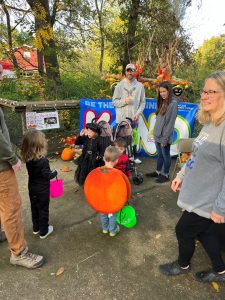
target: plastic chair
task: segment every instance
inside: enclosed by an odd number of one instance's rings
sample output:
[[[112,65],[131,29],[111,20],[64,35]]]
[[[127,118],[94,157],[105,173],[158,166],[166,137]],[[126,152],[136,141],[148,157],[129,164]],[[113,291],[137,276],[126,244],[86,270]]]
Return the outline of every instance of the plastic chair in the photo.
[[[178,156],[176,160],[173,172],[172,179],[174,178],[174,174],[175,174],[177,168],[181,169],[188,159],[189,157],[188,155],[186,160],[182,159],[182,155],[185,153],[191,153],[192,151],[192,146],[194,139],[195,138],[182,138],[178,140],[177,145]]]

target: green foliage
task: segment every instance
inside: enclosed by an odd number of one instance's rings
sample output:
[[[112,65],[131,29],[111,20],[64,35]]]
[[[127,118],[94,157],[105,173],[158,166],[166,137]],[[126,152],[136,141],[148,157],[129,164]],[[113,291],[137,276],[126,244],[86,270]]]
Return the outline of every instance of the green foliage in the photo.
[[[5,78],[0,84],[0,90],[1,98],[4,98],[12,100],[20,101],[24,101],[43,100],[44,98],[44,88],[45,90],[44,83],[43,78],[42,78],[36,73],[32,75],[34,76],[24,77],[26,76],[20,76],[19,75],[17,79],[13,79]]]
[[[74,74],[68,73],[63,73],[61,77],[62,82],[60,86],[56,86],[52,89],[52,84],[49,80],[46,84],[46,97],[50,99],[69,99],[92,98],[97,98],[99,95],[99,91],[102,87],[103,83],[100,78],[100,74],[96,74],[77,72],[72,73]]]
[[[205,77],[209,74],[216,70],[224,70],[225,68],[225,34],[224,34],[218,37],[213,37],[210,39],[205,41],[201,47],[200,46],[198,50],[194,56],[195,61],[198,66],[199,74],[201,77]]]
[[[210,39],[205,41],[201,47],[193,54],[192,61],[188,64],[186,63],[174,70],[177,77],[184,78],[192,83],[191,86],[192,88],[189,93],[189,98],[191,101],[198,102],[200,98],[199,94],[204,84],[204,82],[207,76],[217,70],[225,70],[225,35],[223,34],[218,37],[213,37]]]
[[[30,77],[20,77],[16,79],[9,79],[5,78],[0,84],[0,92],[1,98],[4,98],[19,101],[49,100],[58,99],[69,99],[92,98],[97,98],[101,96],[100,90],[104,88],[104,82],[100,78],[100,74],[76,72],[75,74],[67,73],[62,73],[62,84],[58,85],[53,81],[48,80],[44,81],[38,74]]]
[[[6,99],[14,100],[18,101],[19,97],[18,92],[16,86],[16,81],[17,80],[13,79],[4,78],[3,81],[0,82],[0,97]]]

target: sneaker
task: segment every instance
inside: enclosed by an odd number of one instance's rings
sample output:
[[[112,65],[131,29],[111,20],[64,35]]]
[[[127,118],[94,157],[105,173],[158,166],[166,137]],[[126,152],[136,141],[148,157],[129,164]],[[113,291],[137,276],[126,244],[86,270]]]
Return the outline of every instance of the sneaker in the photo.
[[[156,171],[148,173],[145,174],[147,178],[148,177],[159,177],[160,175],[161,174]]]
[[[6,236],[4,231],[1,231],[0,234],[0,242],[3,242],[7,240]]]
[[[104,234],[108,234],[108,230],[102,230],[103,235]]]
[[[48,231],[45,235],[41,236],[40,234],[40,238],[43,239],[47,238],[47,236],[49,236],[53,231],[53,227],[54,226],[50,225],[48,227]]]
[[[156,180],[154,180],[158,183],[164,183],[170,181],[170,180],[169,176],[167,176],[160,174]]]
[[[206,271],[198,272],[196,273],[195,276],[198,281],[205,282],[225,282],[225,273],[221,274],[218,273],[213,271],[214,270],[208,270],[210,271]]]
[[[184,274],[189,272],[191,268],[188,265],[188,268],[183,268],[179,265],[177,261],[174,262],[170,263],[169,263],[162,265],[159,266],[159,269],[161,273],[168,276],[171,275],[179,275]]]
[[[141,164],[143,162],[139,159],[137,158],[133,160],[135,161],[134,162],[137,164]]]
[[[29,269],[34,269],[42,266],[44,262],[44,260],[43,256],[38,255],[28,252],[28,248],[26,246],[26,248],[20,255],[16,256],[13,254],[11,254],[10,261],[11,264],[25,267]]]
[[[120,228],[121,227],[117,226],[117,231],[115,233],[111,233],[110,231],[109,235],[110,237],[114,237],[120,232]]]
[[[39,231],[33,231],[34,236],[35,235],[39,234]]]

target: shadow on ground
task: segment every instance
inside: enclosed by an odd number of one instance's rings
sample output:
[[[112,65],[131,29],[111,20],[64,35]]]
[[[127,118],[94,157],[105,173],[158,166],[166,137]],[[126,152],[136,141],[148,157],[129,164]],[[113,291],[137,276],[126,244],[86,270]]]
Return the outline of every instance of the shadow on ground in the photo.
[[[51,166],[59,171],[65,182],[65,192],[62,198],[52,200],[50,206],[50,224],[54,224],[55,232],[45,240],[41,240],[32,234],[31,218],[27,188],[27,174],[24,166],[18,177],[23,203],[23,213],[26,237],[30,250],[44,255],[46,262],[42,268],[35,270],[27,270],[23,268],[11,266],[9,262],[9,253],[6,243],[0,245],[0,299],[45,299],[49,300],[56,299],[73,299],[77,300],[90,299],[102,300],[147,299],[224,299],[225,288],[224,284],[219,284],[219,293],[211,285],[198,283],[194,278],[194,272],[210,268],[210,262],[200,245],[198,245],[193,259],[193,268],[190,274],[177,277],[165,277],[159,273],[158,268],[159,264],[176,259],[177,247],[174,231],[175,225],[181,213],[180,209],[176,205],[177,195],[171,191],[168,184],[158,185],[151,179],[145,178],[143,185],[133,187],[131,203],[135,207],[137,214],[137,226],[131,229],[121,228],[120,234],[113,238],[101,234],[101,230],[98,216],[88,206],[84,198],[82,189],[77,190],[73,180],[74,164],[70,162],[63,162],[59,159],[51,159]],[[155,168],[155,160],[145,158],[138,169],[144,173]],[[65,272],[56,278],[55,274],[60,267],[64,267]],[[64,165],[68,165],[72,171],[65,173],[60,171]]]

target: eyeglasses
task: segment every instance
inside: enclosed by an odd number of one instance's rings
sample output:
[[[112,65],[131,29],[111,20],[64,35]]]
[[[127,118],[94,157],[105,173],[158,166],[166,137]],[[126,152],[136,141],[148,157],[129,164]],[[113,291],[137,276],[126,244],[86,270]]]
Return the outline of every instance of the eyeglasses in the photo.
[[[217,94],[215,93],[220,93],[221,91],[210,90],[208,91],[203,90],[200,92],[200,96],[204,95],[203,96],[213,97],[213,95]]]
[[[135,72],[135,71],[131,69],[127,69],[126,72]]]

